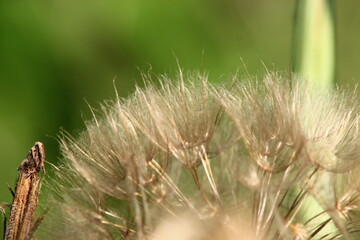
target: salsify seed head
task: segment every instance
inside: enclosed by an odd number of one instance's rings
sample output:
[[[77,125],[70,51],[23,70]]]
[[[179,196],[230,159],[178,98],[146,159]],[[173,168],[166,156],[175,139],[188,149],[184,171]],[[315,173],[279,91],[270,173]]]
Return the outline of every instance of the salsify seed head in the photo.
[[[134,94],[126,99],[116,99],[103,105],[101,115],[86,123],[86,130],[75,138],[65,132],[61,138],[62,160],[61,166],[54,168],[55,176],[46,183],[51,193],[47,198],[54,204],[37,234],[40,239],[43,235],[47,239],[177,239],[181,240],[200,239],[260,239],[359,239],[360,223],[359,205],[360,191],[358,176],[360,159],[359,128],[359,108],[357,94],[337,90],[315,92],[294,75],[291,80],[274,73],[266,76],[261,81],[256,79],[238,80],[220,85],[211,85],[203,74],[186,77],[181,73],[176,81],[164,76],[160,77],[158,86],[147,79],[144,89],[137,88]]]

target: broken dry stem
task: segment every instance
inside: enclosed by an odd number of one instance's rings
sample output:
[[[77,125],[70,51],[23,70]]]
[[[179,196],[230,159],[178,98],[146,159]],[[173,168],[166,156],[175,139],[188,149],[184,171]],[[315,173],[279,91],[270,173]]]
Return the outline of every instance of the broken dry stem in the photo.
[[[36,142],[34,146],[31,148],[27,157],[22,163],[18,169],[20,173],[16,186],[15,196],[13,200],[9,221],[6,229],[5,240],[15,240],[30,239],[34,231],[36,210],[38,202],[38,196],[42,179],[38,175],[39,171],[44,169],[44,162],[45,158],[44,145],[40,142]]]

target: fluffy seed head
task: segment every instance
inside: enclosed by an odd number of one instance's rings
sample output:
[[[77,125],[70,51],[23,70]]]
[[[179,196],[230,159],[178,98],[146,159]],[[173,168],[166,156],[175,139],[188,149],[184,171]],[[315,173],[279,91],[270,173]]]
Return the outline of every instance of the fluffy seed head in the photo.
[[[208,83],[205,76],[197,75],[184,80],[182,74],[176,82],[162,76],[159,87],[147,82],[145,89],[138,89],[127,99],[118,99],[102,106],[102,115],[87,123],[85,131],[76,139],[65,133],[61,141],[63,157],[62,166],[54,169],[56,175],[48,185],[51,189],[50,200],[56,204],[39,233],[50,239],[174,239],[184,240],[191,239],[317,239],[356,238],[360,229],[359,202],[358,166],[360,161],[358,100],[355,94],[344,93],[339,90],[316,93],[309,91],[301,79],[287,80],[276,74],[266,76],[262,81],[237,81],[231,86],[221,85],[213,86]]]

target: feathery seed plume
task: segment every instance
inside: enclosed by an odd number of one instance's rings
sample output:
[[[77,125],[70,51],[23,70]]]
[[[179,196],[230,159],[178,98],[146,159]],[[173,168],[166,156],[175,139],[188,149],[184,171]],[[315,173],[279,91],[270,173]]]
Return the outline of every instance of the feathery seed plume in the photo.
[[[360,223],[359,205],[360,197],[359,165],[360,159],[358,96],[337,90],[315,94],[299,79],[290,81],[276,74],[266,76],[263,81],[236,81],[232,87],[209,84],[205,76],[193,76],[186,80],[181,76],[177,82],[162,76],[159,88],[148,82],[143,90],[139,88],[127,99],[117,99],[102,106],[102,115],[87,123],[85,130],[77,139],[65,133],[61,141],[63,157],[62,166],[54,168],[55,176],[48,185],[52,193],[48,196],[54,205],[39,232],[38,237],[44,236],[48,239],[146,239],[154,240],[169,239],[189,240],[194,239],[256,239],[260,240],[277,239],[359,239]]]

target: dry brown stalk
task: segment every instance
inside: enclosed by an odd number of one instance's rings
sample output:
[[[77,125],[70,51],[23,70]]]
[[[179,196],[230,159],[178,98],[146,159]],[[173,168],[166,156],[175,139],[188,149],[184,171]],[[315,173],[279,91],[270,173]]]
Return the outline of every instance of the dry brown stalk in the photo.
[[[35,223],[36,210],[38,203],[38,196],[41,184],[41,179],[37,174],[42,170],[45,172],[44,164],[45,158],[44,144],[40,142],[36,142],[34,146],[29,151],[29,153],[26,158],[21,164],[18,169],[20,173],[16,186],[15,194],[11,208],[10,216],[5,235],[5,240],[16,240],[31,239],[36,227],[39,225]]]

